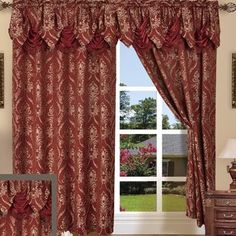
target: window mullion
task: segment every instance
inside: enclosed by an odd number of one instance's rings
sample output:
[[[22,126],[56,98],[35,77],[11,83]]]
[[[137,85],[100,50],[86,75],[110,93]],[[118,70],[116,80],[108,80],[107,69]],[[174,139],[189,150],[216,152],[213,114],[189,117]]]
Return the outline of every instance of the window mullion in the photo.
[[[157,198],[157,211],[158,213],[162,212],[162,101],[161,97],[157,91],[156,95],[157,93],[157,123],[156,136],[157,144],[156,142],[157,147],[156,160],[157,178],[156,176],[157,184],[156,182],[157,188],[157,194],[156,192]]]
[[[120,129],[120,42],[118,42],[116,50],[117,56],[117,60],[116,69],[117,75],[116,92],[117,90],[116,97],[116,111],[115,134],[115,190],[114,196],[115,208],[115,213],[119,213],[120,211],[120,131],[119,133]]]

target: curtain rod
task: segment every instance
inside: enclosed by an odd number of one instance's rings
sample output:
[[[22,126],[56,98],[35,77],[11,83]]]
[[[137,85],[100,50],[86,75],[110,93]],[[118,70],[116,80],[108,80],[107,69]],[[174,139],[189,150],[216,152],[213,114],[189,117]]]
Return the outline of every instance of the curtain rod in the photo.
[[[219,10],[224,11],[230,13],[231,13],[236,11],[236,4],[231,2],[223,4],[221,4],[219,6]],[[0,0],[0,11],[8,8],[11,8],[13,4],[5,1],[2,1]],[[105,0],[104,3],[106,2]]]

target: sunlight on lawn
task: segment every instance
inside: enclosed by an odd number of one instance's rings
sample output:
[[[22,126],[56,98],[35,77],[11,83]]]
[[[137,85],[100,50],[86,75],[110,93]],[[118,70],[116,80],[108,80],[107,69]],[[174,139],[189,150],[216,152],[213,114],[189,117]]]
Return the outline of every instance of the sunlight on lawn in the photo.
[[[125,209],[125,211],[131,211],[136,212],[134,211],[147,212],[156,211],[156,195],[154,194],[147,194],[143,195],[121,195],[121,207]],[[186,203],[185,196],[170,194],[167,194],[163,195],[163,212],[172,212],[185,211]]]

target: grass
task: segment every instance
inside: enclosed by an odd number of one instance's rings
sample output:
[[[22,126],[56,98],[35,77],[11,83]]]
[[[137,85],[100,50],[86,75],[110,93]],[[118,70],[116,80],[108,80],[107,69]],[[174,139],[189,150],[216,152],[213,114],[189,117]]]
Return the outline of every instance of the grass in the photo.
[[[121,195],[121,207],[125,209],[127,211],[143,211],[147,212],[152,211],[156,211],[156,195],[154,194],[146,194],[144,195]]]
[[[186,200],[185,196],[179,195],[169,194],[165,194],[162,199],[163,209],[161,209],[165,212],[172,212],[185,211],[186,207]]]
[[[125,209],[127,211],[136,212],[134,211],[147,212],[156,211],[156,195],[154,194],[147,194],[143,195],[122,195],[121,198],[121,207]],[[185,207],[186,205],[184,196],[169,194],[165,194],[162,199],[163,203],[163,211],[166,212],[185,211]]]

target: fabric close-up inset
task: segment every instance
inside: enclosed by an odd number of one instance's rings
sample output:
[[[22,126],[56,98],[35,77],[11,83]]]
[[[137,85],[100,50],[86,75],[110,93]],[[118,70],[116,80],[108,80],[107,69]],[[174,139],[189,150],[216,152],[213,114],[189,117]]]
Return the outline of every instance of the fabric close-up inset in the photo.
[[[27,235],[42,236],[50,236],[51,226],[51,181],[40,181],[10,180],[6,181],[4,180],[0,180],[0,236],[7,236]]]

